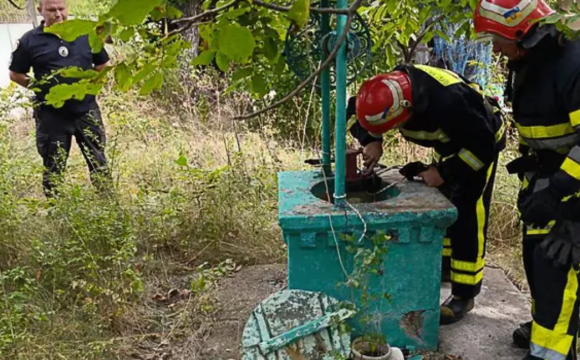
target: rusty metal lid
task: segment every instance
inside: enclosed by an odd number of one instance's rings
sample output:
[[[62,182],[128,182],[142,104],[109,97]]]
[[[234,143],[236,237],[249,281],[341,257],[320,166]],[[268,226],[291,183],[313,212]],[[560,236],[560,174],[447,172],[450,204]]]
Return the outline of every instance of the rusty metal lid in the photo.
[[[311,292],[299,290],[286,290],[274,294],[257,306],[254,310],[244,329],[242,344],[243,350],[243,360],[334,360],[338,358],[347,358],[350,354],[350,346],[351,338],[350,333],[346,331],[343,321],[355,315],[354,311],[339,308],[337,300],[319,292]]]

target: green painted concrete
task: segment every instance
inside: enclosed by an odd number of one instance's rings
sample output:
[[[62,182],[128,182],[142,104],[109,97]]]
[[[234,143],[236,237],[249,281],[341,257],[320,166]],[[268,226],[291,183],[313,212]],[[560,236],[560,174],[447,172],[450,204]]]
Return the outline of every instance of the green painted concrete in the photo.
[[[384,263],[383,275],[374,276],[371,283],[371,293],[378,296],[377,300],[371,301],[372,322],[374,326],[366,331],[381,331],[392,346],[403,348],[413,347],[417,349],[434,350],[437,346],[439,328],[440,272],[443,240],[445,229],[455,221],[457,216],[456,209],[438,190],[429,188],[422,183],[403,181],[393,189],[389,199],[373,203],[354,204],[367,224],[369,237],[378,232],[387,232],[393,235]],[[324,180],[320,171],[284,172],[279,174],[279,221],[288,250],[288,277],[289,289],[320,291],[341,301],[353,301],[360,305],[360,298],[349,289],[336,286],[346,280],[339,261],[337,246],[340,250],[341,258],[348,272],[352,271],[353,255],[345,251],[345,245],[340,239],[340,233],[353,234],[358,238],[363,231],[363,223],[354,211],[336,206],[313,195],[311,189],[317,184]],[[354,329],[353,336],[361,335],[360,315],[350,322]],[[402,179],[397,172],[382,175],[384,181],[391,183]],[[335,242],[331,226],[331,220],[339,242]],[[390,296],[390,301],[381,297],[386,291]],[[364,239],[363,246],[370,246],[370,240]]]

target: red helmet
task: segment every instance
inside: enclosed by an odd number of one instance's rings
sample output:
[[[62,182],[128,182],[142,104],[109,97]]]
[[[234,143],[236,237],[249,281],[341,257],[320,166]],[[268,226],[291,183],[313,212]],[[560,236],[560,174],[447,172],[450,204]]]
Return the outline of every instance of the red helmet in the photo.
[[[532,20],[538,20],[550,15],[554,12],[544,0],[479,0],[474,15],[474,25],[475,31],[480,37],[498,35],[506,39],[516,41],[520,40],[535,24]]]
[[[378,75],[364,82],[358,93],[356,104],[357,117],[362,127],[371,133],[376,134],[381,134],[408,120],[411,116],[410,109],[412,105],[412,92],[410,79],[407,74],[401,71],[394,71],[390,73]]]

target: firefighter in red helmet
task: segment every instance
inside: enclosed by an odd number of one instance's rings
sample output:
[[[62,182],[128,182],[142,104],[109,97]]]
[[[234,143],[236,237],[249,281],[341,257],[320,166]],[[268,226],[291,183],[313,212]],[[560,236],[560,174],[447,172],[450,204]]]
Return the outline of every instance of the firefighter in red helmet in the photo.
[[[479,0],[474,15],[474,26],[477,36],[492,40],[494,51],[508,57],[509,76],[506,88],[506,98],[512,104],[514,120],[519,133],[521,157],[508,164],[508,172],[518,174],[522,182],[518,200],[518,209],[524,226],[523,247],[523,261],[533,300],[531,315],[534,320],[522,325],[513,333],[513,340],[519,346],[530,350],[525,360],[540,359],[555,360],[576,359],[576,341],[579,313],[578,305],[580,248],[580,200],[578,196],[580,189],[580,42],[567,39],[552,25],[544,25],[540,21],[554,12],[543,0]]]
[[[405,139],[425,147],[434,148],[435,156],[432,164],[411,163],[403,167],[401,173],[410,179],[419,176],[428,186],[439,188],[458,209],[458,219],[448,230],[444,241],[443,278],[451,280],[453,293],[441,306],[441,324],[452,324],[462,319],[474,306],[474,299],[480,292],[483,277],[487,224],[498,156],[505,144],[505,129],[502,116],[496,101],[483,95],[480,88],[457,74],[447,70],[423,65],[404,65],[387,74],[378,75],[363,83],[356,97],[350,99],[346,117],[356,116],[357,120],[349,130],[359,141],[364,148],[363,154],[366,168],[371,170],[382,155],[382,134],[396,127]]]

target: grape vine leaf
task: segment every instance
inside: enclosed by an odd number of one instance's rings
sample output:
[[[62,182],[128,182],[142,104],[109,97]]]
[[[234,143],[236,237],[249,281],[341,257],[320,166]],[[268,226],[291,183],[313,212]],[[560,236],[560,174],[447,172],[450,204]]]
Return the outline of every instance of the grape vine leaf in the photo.
[[[192,65],[197,66],[206,66],[210,64],[214,59],[215,55],[215,51],[204,50],[206,51],[201,52],[198,56],[193,59],[192,64]]]
[[[152,76],[144,82],[143,86],[141,87],[140,94],[143,95],[149,95],[153,90],[160,89],[163,83],[163,74],[162,72],[158,72]]]
[[[134,28],[124,28],[126,29],[122,30],[118,37],[121,41],[126,42],[130,40],[134,35],[135,33]]]
[[[150,12],[163,4],[164,0],[117,0],[117,2],[110,10],[106,16],[116,18],[121,23],[125,25],[137,25],[141,24]]]
[[[83,81],[71,84],[59,84],[52,87],[50,91],[46,96],[46,103],[56,108],[61,108],[64,104],[66,100],[73,99],[81,100],[85,98],[86,95],[97,95],[103,85],[98,83],[91,83]]]
[[[252,87],[252,91],[257,94],[261,96],[265,95],[268,92],[265,78],[261,75],[260,74],[256,74],[252,79],[251,85]]]
[[[288,14],[288,18],[294,22],[300,29],[308,22],[310,15],[310,0],[296,0],[292,6]]]
[[[264,53],[267,59],[271,61],[275,60],[278,54],[278,44],[275,39],[271,38],[273,37],[269,37],[265,40],[264,45]]]
[[[101,52],[104,47],[104,43],[100,37],[98,36],[96,31],[91,31],[89,34],[89,43],[93,53],[97,53]]]
[[[73,19],[58,23],[57,23],[45,28],[44,32],[58,35],[59,37],[68,42],[72,42],[81,36],[86,35],[94,31],[97,25],[94,21],[78,19]]]
[[[224,53],[220,52],[219,52],[216,57],[216,63],[219,69],[224,72],[228,71],[230,64],[230,60]]]
[[[218,38],[220,53],[222,53],[232,60],[239,63],[245,63],[252,54],[256,45],[254,38],[251,32],[248,28],[242,27],[236,24],[225,25],[220,31]]]
[[[244,68],[235,72],[232,76],[232,81],[235,82],[242,79],[246,78],[252,75],[253,73],[253,69],[251,68]]]
[[[127,65],[124,62],[117,65],[115,69],[115,79],[120,89],[125,92],[131,87],[132,83],[132,76],[131,71]]]

